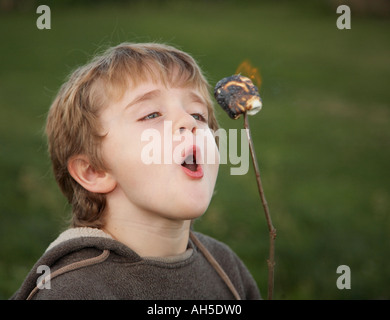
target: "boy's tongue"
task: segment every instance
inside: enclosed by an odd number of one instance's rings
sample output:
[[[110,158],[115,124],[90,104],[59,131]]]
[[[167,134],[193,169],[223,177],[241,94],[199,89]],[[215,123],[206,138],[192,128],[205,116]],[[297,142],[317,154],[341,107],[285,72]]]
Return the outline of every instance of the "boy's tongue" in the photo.
[[[195,164],[185,164],[182,166],[184,166],[190,170],[194,172],[197,170],[197,165]]]

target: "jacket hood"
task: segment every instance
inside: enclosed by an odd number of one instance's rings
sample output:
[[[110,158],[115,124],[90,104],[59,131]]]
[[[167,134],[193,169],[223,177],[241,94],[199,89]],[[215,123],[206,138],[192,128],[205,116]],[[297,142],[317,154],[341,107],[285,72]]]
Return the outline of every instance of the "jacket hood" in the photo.
[[[253,284],[253,280],[242,264],[233,253],[225,246],[209,237],[196,233],[191,232],[187,250],[179,255],[168,257],[142,257],[125,245],[112,238],[110,235],[99,229],[83,227],[69,229],[60,234],[57,239],[52,242],[41,257],[33,267],[17,292],[10,299],[29,299],[34,298],[36,293],[51,280],[59,276],[64,275],[61,279],[73,279],[74,271],[78,270],[76,274],[84,275],[83,281],[91,282],[91,287],[96,284],[93,279],[97,275],[88,270],[99,270],[103,273],[107,273],[110,265],[116,267],[118,262],[125,266],[142,266],[146,269],[137,276],[142,277],[147,276],[154,271],[154,279],[172,277],[172,284],[176,283],[177,269],[186,268],[188,275],[183,278],[192,281],[194,288],[199,289],[197,281],[194,276],[195,269],[191,269],[195,262],[199,268],[199,278],[208,275],[212,277],[204,283],[216,280],[210,271],[210,266],[214,269],[236,299],[241,299],[229,277],[206,247],[206,246],[219,256],[220,260],[225,262],[230,259],[231,271],[237,270],[237,266],[242,267],[244,273],[248,274],[248,278]],[[122,276],[125,282],[133,276],[126,271]],[[64,280],[59,280],[64,287],[72,284]],[[48,270],[48,274],[42,274],[42,266]],[[236,277],[238,282],[243,277],[237,272]],[[171,295],[176,297],[177,291],[172,290]],[[200,250],[201,255],[193,253]],[[113,281],[120,281],[117,276]],[[141,285],[140,290],[146,292]],[[88,275],[85,279],[85,269]],[[162,270],[167,273],[162,275]],[[203,260],[199,256],[204,256]],[[101,291],[97,291],[98,296]]]
[[[78,238],[93,238],[95,237],[109,239],[113,239],[110,235],[99,229],[86,227],[81,227],[77,228],[72,228],[68,229],[60,234],[48,247],[45,252],[46,252],[58,245],[60,245],[65,242],[69,240],[72,240]]]
[[[38,285],[44,285],[45,279],[42,275],[42,266],[50,268],[50,279],[67,272],[85,267],[105,261],[111,252],[115,252],[117,255],[124,256],[132,262],[137,262],[143,260],[140,256],[123,244],[113,239],[110,235],[99,229],[84,227],[72,228],[61,233],[48,247],[44,253],[29,272],[22,285],[16,293],[10,299],[27,299],[38,290]],[[56,264],[61,260],[83,249],[93,249],[94,255],[91,255],[86,259],[79,261],[67,261],[65,267],[55,269]]]
[[[126,258],[126,261],[133,263],[144,261],[148,261],[151,263],[179,263],[188,259],[193,254],[193,245],[191,241],[187,250],[183,254],[170,257],[141,257],[127,246],[112,238],[110,235],[99,229],[86,227],[81,227],[77,228],[70,228],[63,232],[50,244],[41,257],[32,268],[28,274],[19,290],[10,299],[28,299],[37,291],[39,286],[43,286],[47,278],[42,277],[42,266],[51,268],[48,277],[52,279],[64,273],[103,262],[107,259],[111,252],[119,256]],[[77,252],[85,249],[94,249],[87,259],[77,260]],[[65,262],[65,266],[58,268],[58,265],[62,266]],[[75,259],[68,258],[75,256]]]

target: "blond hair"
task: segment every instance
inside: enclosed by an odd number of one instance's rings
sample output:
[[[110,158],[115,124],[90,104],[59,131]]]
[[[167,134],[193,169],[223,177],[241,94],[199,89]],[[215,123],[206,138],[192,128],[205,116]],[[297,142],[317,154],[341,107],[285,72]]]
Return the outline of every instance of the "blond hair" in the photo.
[[[92,167],[97,170],[106,170],[100,151],[101,142],[104,137],[99,119],[100,112],[113,100],[119,100],[130,85],[134,86],[146,80],[150,79],[155,82],[162,82],[166,85],[177,86],[193,86],[197,88],[205,99],[209,110],[208,126],[214,131],[219,128],[215,116],[208,83],[194,59],[186,53],[171,46],[153,43],[134,44],[130,43],[123,43],[109,49],[101,55],[94,58],[90,63],[75,70],[61,87],[57,96],[51,106],[47,117],[46,132],[48,139],[48,147],[56,180],[72,207],[72,219],[71,226],[76,227],[84,226],[100,228],[104,226],[103,212],[106,204],[106,194],[92,193],[85,189],[72,178],[67,167],[69,159],[73,156],[82,154],[87,156]]]

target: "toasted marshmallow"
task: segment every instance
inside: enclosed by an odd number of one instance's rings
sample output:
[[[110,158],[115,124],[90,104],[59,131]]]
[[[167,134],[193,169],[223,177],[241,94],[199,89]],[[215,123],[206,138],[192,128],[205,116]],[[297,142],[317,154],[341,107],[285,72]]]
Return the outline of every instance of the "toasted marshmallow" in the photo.
[[[262,107],[262,101],[257,88],[249,78],[239,75],[232,75],[234,76],[227,77],[219,81],[216,85],[214,91],[214,95],[218,103],[228,114],[233,119],[237,119],[246,112],[250,115],[254,115],[260,111]]]

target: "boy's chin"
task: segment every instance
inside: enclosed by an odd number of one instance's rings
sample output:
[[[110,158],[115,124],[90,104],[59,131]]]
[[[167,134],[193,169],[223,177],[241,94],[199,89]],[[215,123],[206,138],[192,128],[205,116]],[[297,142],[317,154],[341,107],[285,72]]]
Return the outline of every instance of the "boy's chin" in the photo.
[[[207,206],[199,206],[195,207],[193,206],[189,208],[184,207],[181,210],[174,213],[172,218],[179,220],[184,220],[182,221],[188,220],[192,220],[196,219],[200,217],[204,214],[207,209]]]
[[[194,220],[198,218],[199,218],[204,215],[205,211],[205,210],[201,212],[190,213],[185,215],[185,217],[183,217],[183,220]]]

